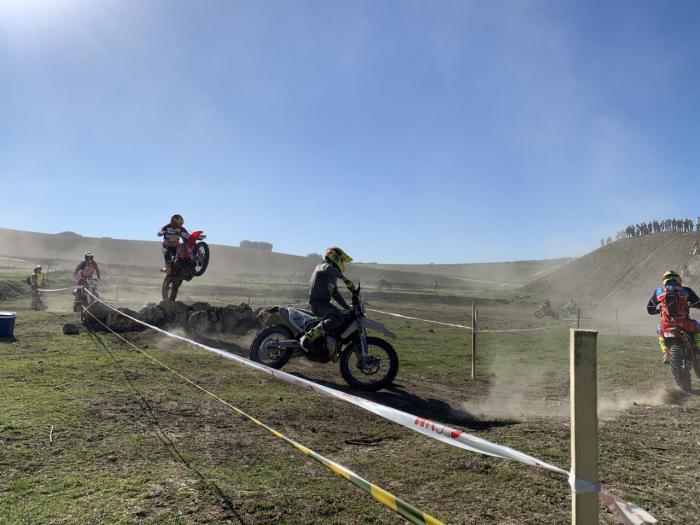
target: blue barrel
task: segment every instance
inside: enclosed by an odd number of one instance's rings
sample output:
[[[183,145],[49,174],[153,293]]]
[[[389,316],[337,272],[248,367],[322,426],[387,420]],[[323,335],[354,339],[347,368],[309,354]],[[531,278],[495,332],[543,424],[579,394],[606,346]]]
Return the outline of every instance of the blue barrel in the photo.
[[[13,337],[15,322],[16,314],[13,312],[0,312],[0,338],[9,338]]]

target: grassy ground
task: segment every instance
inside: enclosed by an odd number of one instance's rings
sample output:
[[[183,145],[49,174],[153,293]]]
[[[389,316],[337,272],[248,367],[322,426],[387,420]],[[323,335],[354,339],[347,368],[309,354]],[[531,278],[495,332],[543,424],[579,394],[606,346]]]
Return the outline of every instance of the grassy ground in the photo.
[[[402,523],[401,519],[342,479],[176,377],[112,335],[83,332],[75,337],[61,335],[61,325],[74,317],[69,313],[29,312],[17,301],[1,305],[19,310],[15,341],[0,343],[0,440],[0,523]],[[565,479],[530,467],[468,453],[428,439],[344,403],[329,400],[244,369],[202,351],[146,332],[126,335],[135,344],[266,423],[448,523],[564,523],[569,520],[570,500]],[[480,334],[476,382],[469,379],[467,331],[377,315],[397,332],[401,368],[395,386],[370,398],[420,416],[445,422],[485,438],[515,448],[565,468],[569,465],[568,422],[568,324],[533,320],[529,305],[495,301],[480,301],[482,327],[547,327],[546,331]],[[696,449],[700,443],[696,423],[700,408],[697,398],[679,396],[671,385],[669,371],[660,365],[653,336],[618,336],[609,325],[599,336],[600,480],[650,511],[663,523],[694,523],[700,515],[700,506],[686,489],[698,485]],[[373,307],[452,322],[466,323],[471,297],[461,302],[407,294],[372,298]],[[285,370],[344,389],[337,367],[293,360]],[[219,344],[245,356],[246,338]],[[49,305],[54,312],[66,298],[55,297]],[[601,509],[601,521],[612,524],[612,518]]]

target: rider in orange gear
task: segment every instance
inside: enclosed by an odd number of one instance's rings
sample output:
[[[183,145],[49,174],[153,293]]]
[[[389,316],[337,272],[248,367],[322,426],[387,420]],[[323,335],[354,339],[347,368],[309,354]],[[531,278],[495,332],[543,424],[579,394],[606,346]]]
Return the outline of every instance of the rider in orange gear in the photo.
[[[91,252],[87,252],[84,257],[84,261],[79,263],[74,272],[74,277],[78,278],[77,286],[82,286],[86,278],[92,278],[96,273],[97,279],[101,279],[100,270],[97,264],[94,260],[94,256]]]
[[[692,333],[696,347],[700,348],[700,323],[690,318],[689,308],[700,308],[700,299],[692,289],[682,286],[682,278],[676,271],[669,271],[664,274],[661,287],[654,292],[647,305],[648,314],[655,315],[661,313],[662,320],[657,329],[659,344],[662,351],[664,364],[668,364],[670,360],[669,351],[663,336],[664,331],[673,326],[678,326],[687,332]]]

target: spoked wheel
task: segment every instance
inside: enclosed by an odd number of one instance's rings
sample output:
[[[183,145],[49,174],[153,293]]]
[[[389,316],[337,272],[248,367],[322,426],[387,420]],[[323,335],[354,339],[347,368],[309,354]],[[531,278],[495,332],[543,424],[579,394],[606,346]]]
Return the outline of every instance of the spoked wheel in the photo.
[[[680,389],[685,392],[691,392],[691,383],[690,370],[692,366],[690,361],[687,357],[687,352],[683,345],[679,344],[671,344],[669,349],[671,370],[675,380]]]
[[[368,357],[363,358],[359,340],[355,341],[344,350],[340,358],[340,371],[345,381],[351,386],[360,390],[375,391],[385,387],[392,383],[398,373],[399,361],[395,350],[391,344],[382,339],[374,337],[367,337]]]
[[[274,343],[281,340],[286,340],[295,339],[290,329],[283,325],[274,325],[260,331],[251,343],[250,352],[250,359],[272,368],[279,369],[283,367],[289,360],[292,356],[293,350],[288,348],[275,348]]]
[[[174,280],[170,277],[165,277],[162,288],[162,296],[163,300],[168,301],[175,301],[177,296],[178,291],[181,283]]]
[[[541,319],[545,317],[544,313],[541,309],[537,309],[534,314],[536,318]]]
[[[205,271],[209,263],[210,251],[207,243],[202,241],[198,241],[195,246],[194,257],[195,265],[193,273],[194,276],[201,276]]]

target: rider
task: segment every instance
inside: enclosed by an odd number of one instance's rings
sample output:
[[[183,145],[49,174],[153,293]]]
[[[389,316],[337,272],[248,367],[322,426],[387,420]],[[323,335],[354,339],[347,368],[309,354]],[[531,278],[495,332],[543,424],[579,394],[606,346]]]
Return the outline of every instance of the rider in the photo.
[[[170,273],[172,265],[172,260],[177,254],[177,249],[181,238],[186,241],[190,235],[188,231],[183,227],[184,221],[183,217],[179,214],[175,214],[171,218],[170,222],[161,228],[157,235],[163,237],[163,252],[165,265],[160,271]]]
[[[32,299],[35,300],[39,298],[40,293],[40,289],[45,286],[45,280],[41,265],[36,265],[32,273],[29,278],[29,283],[31,287]]]
[[[313,350],[314,343],[320,336],[325,336],[330,357],[334,359],[337,349],[337,341],[330,335],[333,330],[341,326],[344,320],[345,313],[330,303],[333,298],[345,311],[350,308],[338,290],[337,280],[341,279],[350,291],[354,293],[355,287],[354,283],[343,275],[346,262],[351,262],[352,258],[337,246],[326,249],[325,260],[316,267],[310,281],[309,302],[313,315],[325,318],[302,337],[300,342],[303,349],[308,352]]]
[[[648,314],[655,315],[661,313],[662,320],[657,329],[659,344],[663,354],[663,363],[668,364],[670,360],[669,350],[664,341],[663,332],[673,326],[678,326],[692,334],[696,347],[700,348],[700,323],[690,318],[689,313],[689,308],[700,308],[700,299],[692,289],[682,286],[682,278],[676,271],[667,271],[662,278],[662,286],[654,292],[647,305]]]
[[[552,308],[551,302],[549,299],[545,299],[545,300],[541,307],[545,315],[554,316],[554,312]]]
[[[572,297],[564,307],[564,309],[571,313],[575,313],[578,307],[573,299]]]
[[[99,267],[94,260],[94,255],[90,252],[86,252],[84,256],[84,261],[78,264],[74,272],[74,277],[78,279],[77,286],[82,286],[85,280],[91,278],[96,274],[97,279],[101,279]]]

